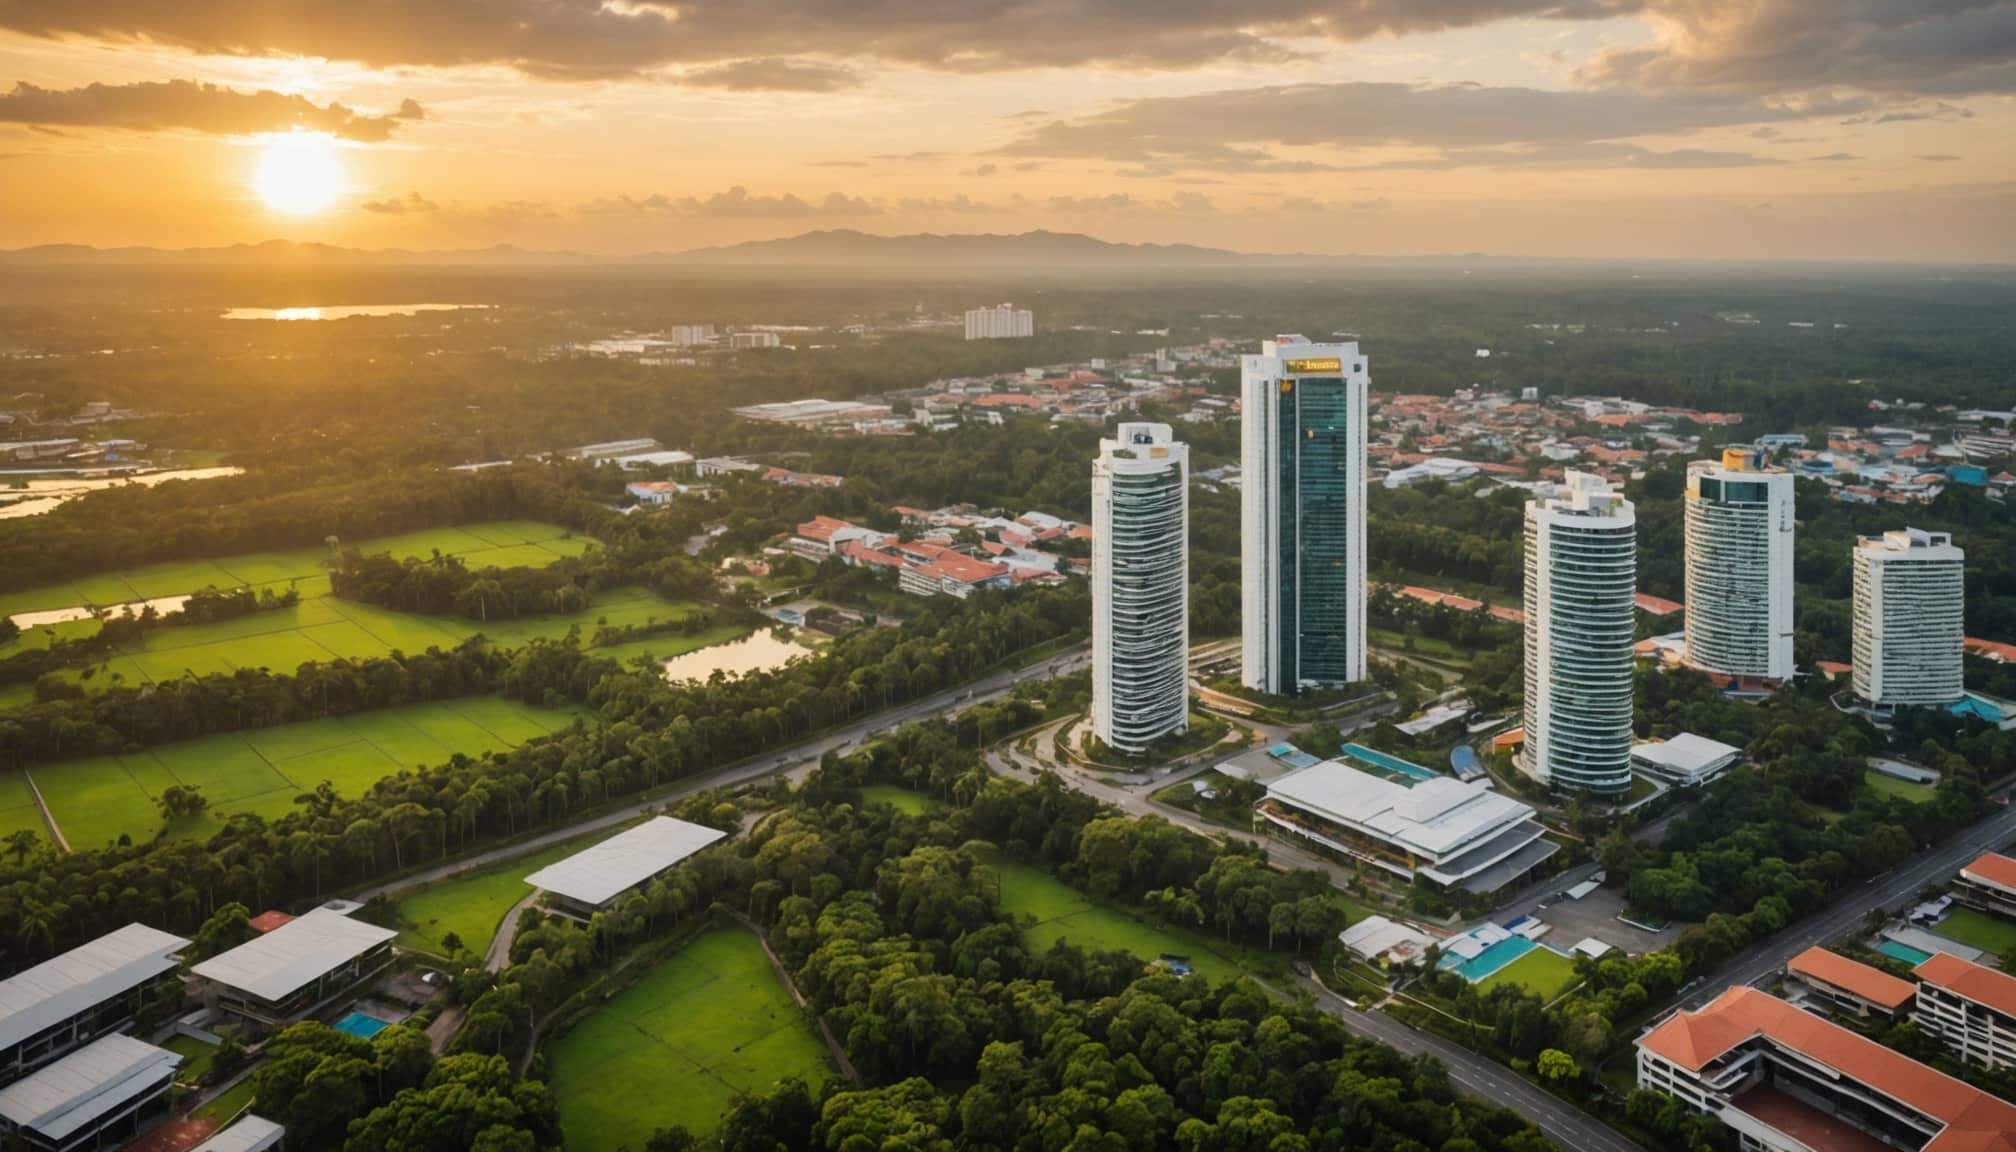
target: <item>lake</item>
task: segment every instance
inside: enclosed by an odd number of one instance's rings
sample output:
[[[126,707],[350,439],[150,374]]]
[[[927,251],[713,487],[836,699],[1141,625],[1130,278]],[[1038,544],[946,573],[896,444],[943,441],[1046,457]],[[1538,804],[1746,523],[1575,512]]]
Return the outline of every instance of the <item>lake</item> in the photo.
[[[288,307],[284,308],[230,308],[221,315],[227,320],[335,320],[358,317],[408,316],[423,312],[447,311],[490,308],[483,304],[416,303],[410,304]]]
[[[94,476],[87,473],[57,477],[44,475],[27,481],[22,487],[0,487],[0,519],[25,517],[46,513],[65,501],[93,491],[131,484],[149,486],[173,480],[195,480],[243,474],[243,469],[234,466],[160,471],[129,476]],[[0,472],[0,485],[5,485],[6,474]]]
[[[812,649],[791,641],[777,639],[771,630],[762,630],[737,640],[696,650],[663,662],[665,676],[668,681],[707,680],[717,669],[731,676],[754,671],[766,671],[780,667],[795,657],[811,654]]]

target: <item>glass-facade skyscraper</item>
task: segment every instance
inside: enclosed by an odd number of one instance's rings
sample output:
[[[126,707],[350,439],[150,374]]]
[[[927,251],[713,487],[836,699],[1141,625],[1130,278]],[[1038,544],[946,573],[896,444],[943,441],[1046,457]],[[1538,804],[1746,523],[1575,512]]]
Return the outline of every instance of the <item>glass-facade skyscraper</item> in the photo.
[[[1335,686],[1362,680],[1365,674],[1367,361],[1355,344],[1314,344],[1296,335],[1264,342],[1261,354],[1242,357],[1242,481],[1243,683],[1271,694],[1292,694],[1305,687]]]

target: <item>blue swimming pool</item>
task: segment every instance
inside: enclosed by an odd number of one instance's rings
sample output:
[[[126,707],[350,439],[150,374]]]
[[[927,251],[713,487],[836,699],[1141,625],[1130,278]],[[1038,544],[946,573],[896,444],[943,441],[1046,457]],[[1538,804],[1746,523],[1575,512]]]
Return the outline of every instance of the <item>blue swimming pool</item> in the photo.
[[[362,1038],[369,1039],[389,1026],[387,1022],[361,1013],[352,1012],[340,1020],[334,1027],[338,1030]]]
[[[1340,750],[1347,756],[1377,767],[1419,780],[1433,779],[1440,775],[1434,771],[1380,751],[1357,743],[1345,743]]]
[[[1931,958],[1931,954],[1891,940],[1884,940],[1875,947],[1877,951],[1911,965],[1916,966]]]
[[[1480,982],[1539,946],[1535,941],[1522,937],[1514,936],[1490,946],[1469,960],[1457,960],[1452,956],[1446,956],[1438,967],[1455,972],[1472,984]]]

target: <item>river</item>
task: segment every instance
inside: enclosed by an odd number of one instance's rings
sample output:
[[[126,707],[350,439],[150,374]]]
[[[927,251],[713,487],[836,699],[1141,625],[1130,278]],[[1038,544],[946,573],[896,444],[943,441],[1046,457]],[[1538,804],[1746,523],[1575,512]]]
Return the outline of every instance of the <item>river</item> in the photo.
[[[149,486],[172,480],[194,480],[239,475],[244,469],[233,467],[215,467],[160,471],[127,476],[93,476],[85,472],[59,477],[41,473],[21,487],[0,487],[0,519],[33,516],[48,512],[65,501],[92,491],[130,484]],[[0,473],[0,484],[6,481],[7,473]]]

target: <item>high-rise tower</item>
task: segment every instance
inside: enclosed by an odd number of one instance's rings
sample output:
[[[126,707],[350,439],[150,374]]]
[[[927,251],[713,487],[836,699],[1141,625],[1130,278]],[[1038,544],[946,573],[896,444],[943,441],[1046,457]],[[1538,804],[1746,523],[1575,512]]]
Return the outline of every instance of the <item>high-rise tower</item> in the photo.
[[[1684,512],[1685,542],[1686,660],[1703,671],[1737,677],[1784,681],[1793,675],[1793,609],[1794,477],[1787,471],[1764,468],[1762,450],[1748,446],[1725,447],[1720,462],[1699,461],[1689,467]]]
[[[1093,600],[1093,724],[1099,739],[1122,752],[1141,752],[1160,738],[1186,730],[1188,718],[1187,639],[1188,619],[1188,448],[1175,440],[1166,424],[1122,423],[1115,438],[1102,440],[1092,479],[1093,529],[1091,577]]]
[[[1557,495],[1525,504],[1525,684],[1523,771],[1553,787],[1607,796],[1621,795],[1629,789],[1632,738],[1635,607],[1635,511],[1631,503],[1599,476],[1570,471]]]
[[[1857,541],[1853,557],[1852,684],[1856,696],[1877,708],[1947,705],[1963,698],[1965,552],[1952,543],[1950,534],[1907,529]]]

